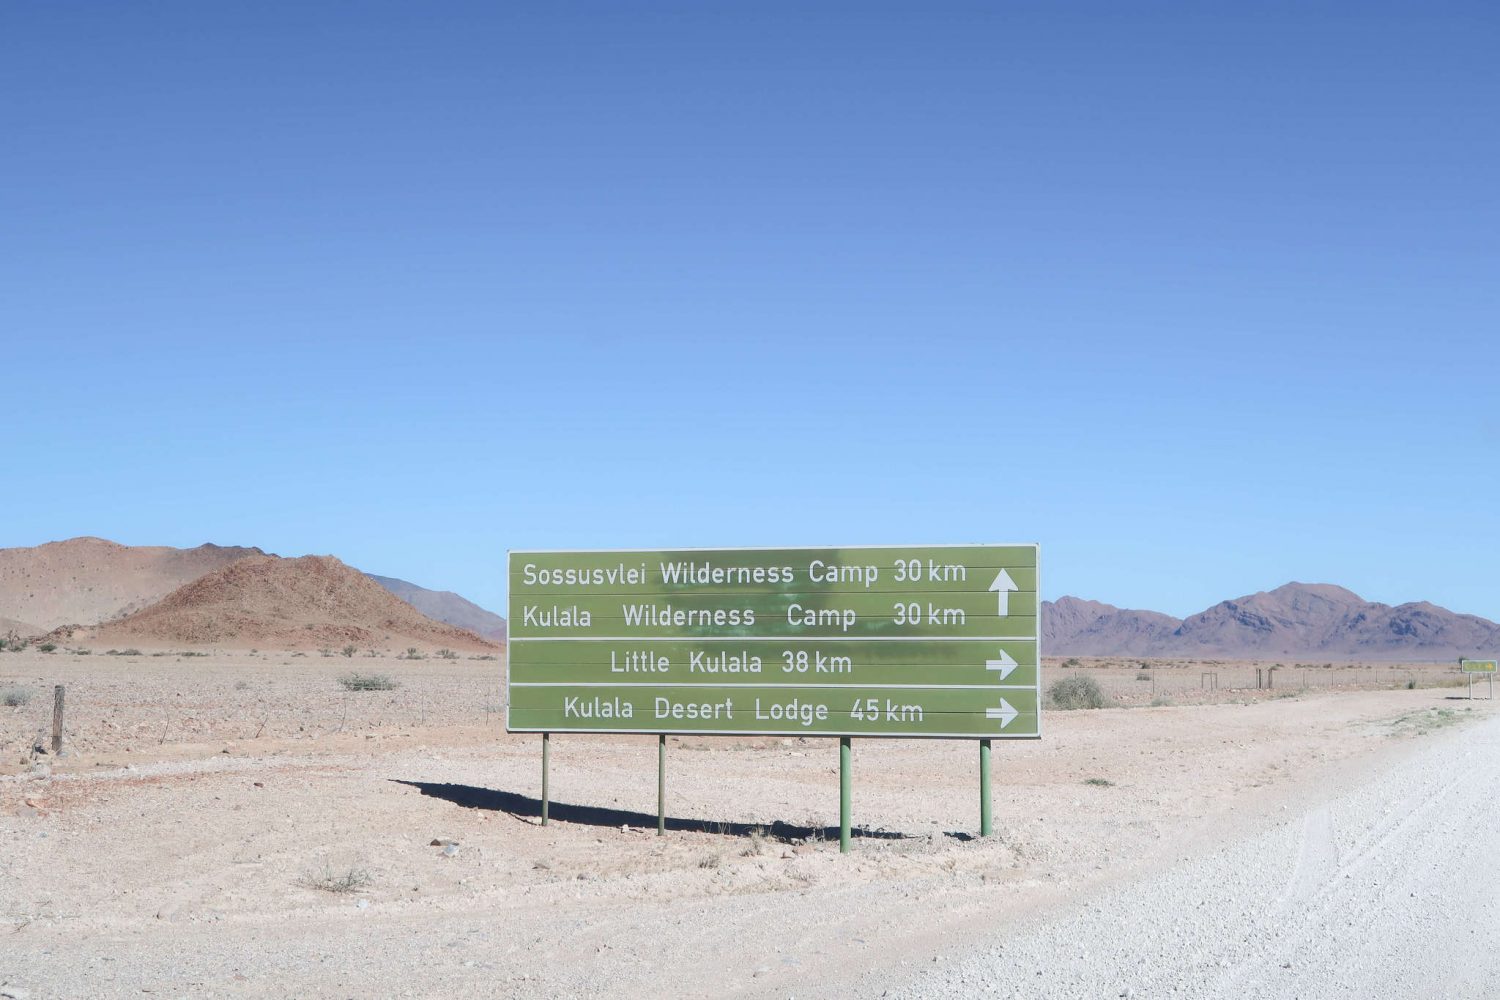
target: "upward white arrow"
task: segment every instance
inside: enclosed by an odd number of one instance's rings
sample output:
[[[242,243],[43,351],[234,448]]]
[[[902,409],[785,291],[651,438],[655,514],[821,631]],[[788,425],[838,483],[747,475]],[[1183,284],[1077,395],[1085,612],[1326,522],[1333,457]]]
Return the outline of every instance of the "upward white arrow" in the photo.
[[[1016,591],[1018,587],[1006,570],[1002,567],[988,589],[992,592],[997,592],[998,598],[998,608],[997,615],[1003,617],[1008,615],[1008,598],[1009,592]]]
[[[1018,664],[1011,656],[1002,649],[999,654],[999,659],[985,660],[985,667],[989,670],[996,670],[1000,672],[999,680],[1003,682],[1017,668]]]

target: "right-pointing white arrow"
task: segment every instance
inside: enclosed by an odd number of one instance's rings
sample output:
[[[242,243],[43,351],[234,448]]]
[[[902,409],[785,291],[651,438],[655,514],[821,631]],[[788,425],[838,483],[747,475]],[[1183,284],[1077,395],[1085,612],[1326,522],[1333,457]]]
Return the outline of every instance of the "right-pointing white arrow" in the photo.
[[[1001,720],[1000,726],[1002,730],[1021,714],[1001,696],[999,708],[986,708],[986,718],[992,720],[997,719]]]
[[[1003,683],[1019,664],[1011,656],[1002,649],[999,654],[999,659],[985,660],[985,667],[989,670],[996,670],[1000,672],[999,680]]]

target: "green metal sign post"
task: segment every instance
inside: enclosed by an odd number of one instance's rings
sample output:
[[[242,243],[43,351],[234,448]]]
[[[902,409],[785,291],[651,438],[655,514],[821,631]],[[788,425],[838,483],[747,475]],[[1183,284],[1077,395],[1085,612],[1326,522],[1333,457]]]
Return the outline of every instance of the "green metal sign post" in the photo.
[[[548,826],[550,751],[550,733],[542,732],[542,772],[540,813],[542,826]]]
[[[841,847],[848,849],[850,740],[857,737],[970,738],[980,740],[981,834],[991,831],[989,768],[990,740],[1040,737],[1038,546],[996,545],[559,552],[511,552],[508,560],[510,629],[507,728],[514,732],[640,733],[658,735],[658,833],[665,831],[665,736],[675,734],[839,737],[841,750]]]
[[[992,835],[991,767],[991,743],[989,739],[980,739],[980,800],[981,836],[987,837]]]
[[[851,834],[851,783],[852,748],[850,736],[840,737],[840,853],[846,853],[850,850]]]
[[[666,752],[666,734],[658,734],[658,772],[657,781],[658,809],[657,836],[665,836],[665,784]]]

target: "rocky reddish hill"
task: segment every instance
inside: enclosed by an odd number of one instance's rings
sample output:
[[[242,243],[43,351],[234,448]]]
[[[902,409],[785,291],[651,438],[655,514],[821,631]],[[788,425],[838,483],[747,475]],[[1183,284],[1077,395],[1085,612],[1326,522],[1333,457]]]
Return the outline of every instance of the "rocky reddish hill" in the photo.
[[[31,632],[43,632],[64,624],[97,624],[141,610],[186,583],[243,558],[263,555],[260,549],[205,544],[189,550],[158,546],[126,546],[99,538],[81,537],[32,547],[0,549],[0,617],[25,624]]]
[[[473,603],[453,592],[430,590],[400,579],[368,574],[377,583],[430,618],[474,632],[484,638],[503,643],[507,637],[507,624],[504,618]]]
[[[1262,657],[1273,656],[1317,656],[1354,659],[1439,659],[1496,654],[1500,649],[1500,625],[1478,616],[1455,613],[1423,601],[1395,606],[1366,601],[1344,588],[1331,585],[1290,583],[1276,589],[1225,601],[1183,620],[1150,611],[1131,611],[1069,597],[1042,604],[1044,650],[1051,655],[1118,655]]]
[[[240,559],[183,586],[147,608],[93,630],[81,638],[96,645],[173,647],[183,645],[209,645],[231,648],[320,648],[352,644],[364,648],[403,649],[409,646],[492,652],[499,646],[467,630],[431,620],[362,573],[327,555],[287,559],[261,555]]]

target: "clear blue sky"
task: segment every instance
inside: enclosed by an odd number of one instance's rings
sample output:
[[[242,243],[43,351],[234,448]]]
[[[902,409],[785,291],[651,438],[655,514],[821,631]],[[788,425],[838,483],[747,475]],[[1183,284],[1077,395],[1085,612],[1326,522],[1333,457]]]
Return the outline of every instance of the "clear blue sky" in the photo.
[[[1500,619],[1500,14],[1492,3],[1330,4],[381,4],[12,3],[0,8],[0,411],[5,423],[0,546],[95,534],[132,544],[252,544],[284,554],[322,553],[503,609],[506,548],[1038,540],[1044,545],[1044,589],[1180,614],[1292,579],[1336,582],[1388,603],[1422,598]]]

